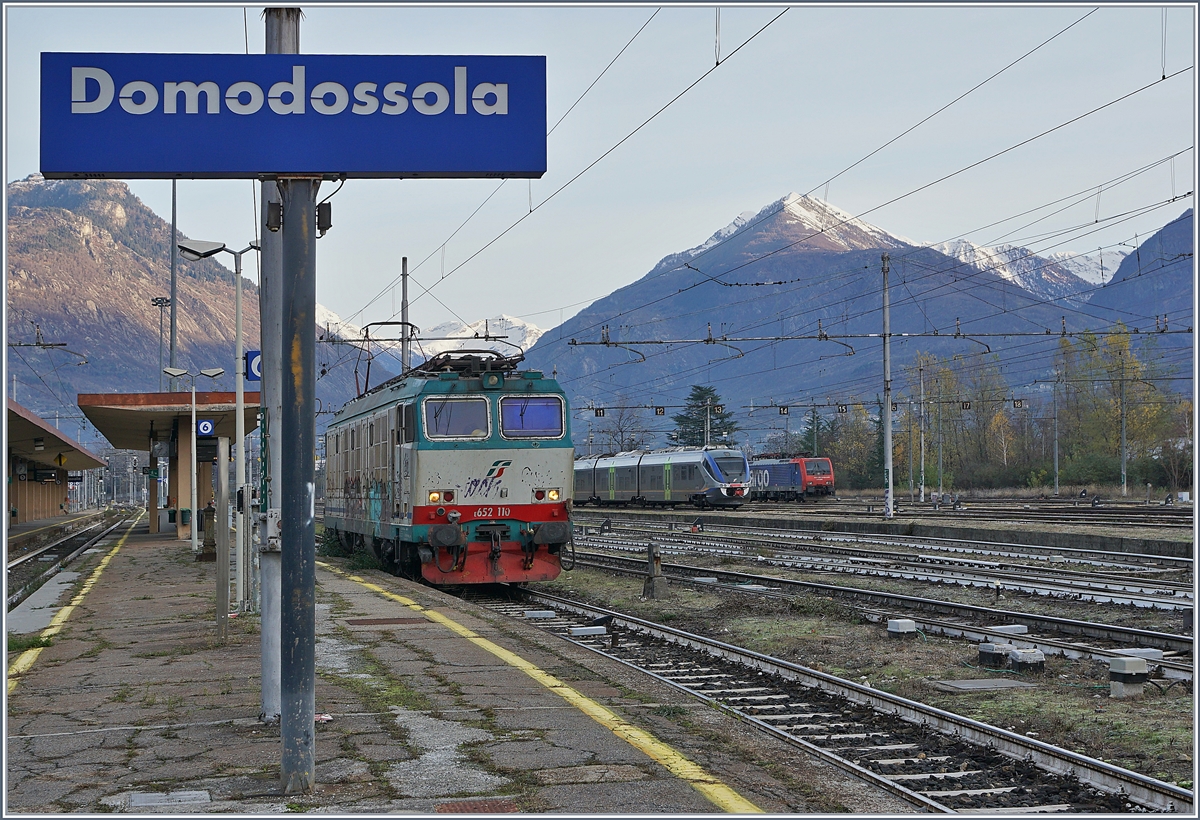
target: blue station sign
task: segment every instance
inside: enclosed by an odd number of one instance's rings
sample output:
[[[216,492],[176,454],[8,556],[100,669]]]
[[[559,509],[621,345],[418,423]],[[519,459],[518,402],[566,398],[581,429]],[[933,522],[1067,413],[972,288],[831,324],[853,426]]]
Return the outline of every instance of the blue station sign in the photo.
[[[396,178],[539,177],[546,171],[546,72],[544,56],[444,56],[43,53],[41,64],[41,172],[48,178],[255,178],[293,174],[343,175],[349,178]]]

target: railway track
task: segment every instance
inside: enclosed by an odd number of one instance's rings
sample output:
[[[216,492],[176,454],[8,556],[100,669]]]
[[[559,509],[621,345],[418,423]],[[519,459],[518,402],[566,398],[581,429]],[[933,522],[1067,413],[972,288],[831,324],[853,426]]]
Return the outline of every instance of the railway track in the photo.
[[[1062,556],[1052,554],[1031,562],[1027,556],[1001,563],[976,557],[958,558],[941,553],[927,554],[915,550],[920,542],[880,539],[868,542],[882,550],[848,545],[849,539],[830,540],[816,536],[805,539],[792,533],[767,532],[750,534],[734,531],[694,533],[626,525],[621,527],[583,527],[576,544],[613,550],[643,552],[648,540],[659,545],[663,553],[680,555],[705,553],[811,572],[827,572],[902,579],[992,589],[1004,589],[1042,595],[1152,608],[1189,610],[1195,607],[1189,560],[1171,559],[1166,566],[1149,556],[1137,556],[1141,561],[1121,563],[1122,554],[1103,559],[1108,572],[1077,572],[1043,565]],[[1182,574],[1186,568],[1186,577],[1180,580],[1157,577],[1163,574]]]
[[[1050,616],[1015,612],[948,601],[739,572],[726,569],[662,563],[661,570],[669,580],[761,596],[790,598],[806,593],[849,602],[861,616],[877,624],[898,616],[913,617],[922,632],[978,642],[1010,643],[1018,648],[1040,650],[1046,655],[1061,655],[1071,659],[1086,658],[1104,661],[1126,654],[1122,649],[1158,649],[1164,656],[1150,661],[1151,666],[1158,666],[1165,678],[1192,681],[1194,637]],[[648,561],[600,553],[578,552],[575,564],[636,577],[646,577]],[[1036,632],[1012,632],[1014,624]],[[1080,638],[1093,643],[1080,643]]]
[[[995,520],[1102,526],[1120,525],[1177,529],[1189,529],[1193,527],[1194,511],[1191,506],[1149,506],[1132,502],[1105,500],[1094,506],[1090,500],[1079,499],[1078,503],[1037,501],[1015,502],[969,499],[956,504],[911,503],[900,497],[893,515],[901,519],[917,515],[924,519],[950,523],[956,520]],[[825,518],[879,517],[883,510],[883,499],[871,500],[836,500],[802,504],[785,504],[769,502],[754,502],[738,507],[739,512],[767,516],[782,515],[802,517],[818,515]]]
[[[610,511],[576,510],[572,518],[578,527],[618,530],[649,537],[663,533],[705,533],[733,539],[772,539],[772,543],[797,545],[809,551],[862,553],[864,549],[887,550],[889,557],[900,551],[908,557],[921,553],[932,556],[942,553],[1001,559],[1025,563],[1078,563],[1114,569],[1123,573],[1141,569],[1163,574],[1176,569],[1192,573],[1194,562],[1192,557],[1133,552],[1085,549],[1079,547],[1015,544],[964,538],[945,538],[928,535],[906,535],[836,532],[821,528],[753,526],[700,520],[685,521],[659,515],[649,520]]]
[[[43,583],[121,524],[125,519],[119,519],[111,523],[101,521],[46,545],[25,550],[6,563],[6,587],[9,591],[6,601],[6,609],[10,610],[19,604]]]
[[[521,618],[688,693],[778,738],[803,749],[927,811],[943,813],[1011,813],[1042,812],[1117,813],[1144,811],[1192,813],[1194,797],[1191,791],[1027,737],[814,670],[697,635],[540,592],[518,590],[521,600],[471,590],[467,599],[510,617]]]

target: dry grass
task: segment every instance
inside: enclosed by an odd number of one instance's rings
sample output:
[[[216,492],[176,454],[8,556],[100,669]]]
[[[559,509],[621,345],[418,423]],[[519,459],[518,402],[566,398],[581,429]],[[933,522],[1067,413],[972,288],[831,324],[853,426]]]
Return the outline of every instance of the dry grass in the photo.
[[[978,668],[974,643],[928,636],[909,643],[890,640],[883,626],[862,621],[852,610],[824,597],[802,596],[794,601],[756,599],[705,589],[672,585],[667,599],[645,601],[641,596],[643,580],[578,569],[541,588],[738,645],[856,681],[995,725],[1035,736],[1044,741],[1108,761],[1155,778],[1191,786],[1194,746],[1193,699],[1190,689],[1177,684],[1163,693],[1150,684],[1142,698],[1125,700],[1110,699],[1106,665],[1095,662],[1048,657],[1044,676],[1022,676],[1022,680],[1037,684],[1036,689],[947,694],[931,686],[932,680],[1013,676],[1009,673]],[[1093,621],[1099,618],[1094,605],[1087,605]],[[936,597],[952,591],[942,587]]]

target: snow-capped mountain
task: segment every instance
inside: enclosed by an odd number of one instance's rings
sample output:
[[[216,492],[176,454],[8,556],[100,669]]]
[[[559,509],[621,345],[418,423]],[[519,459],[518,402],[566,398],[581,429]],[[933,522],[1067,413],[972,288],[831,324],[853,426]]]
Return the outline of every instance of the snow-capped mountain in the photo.
[[[1092,284],[1105,284],[1111,280],[1125,257],[1129,255],[1129,251],[1121,250],[1111,250],[1093,255],[1087,255],[1064,252],[1048,254],[1045,258],[1060,265],[1084,280]]]
[[[447,322],[429,328],[419,327],[419,340],[413,344],[412,354],[416,363],[446,351],[464,349],[489,349],[509,355],[530,349],[545,331],[516,317],[503,314],[496,317],[481,320],[464,326],[457,322]],[[362,340],[362,327],[343,321],[338,314],[318,303],[316,307],[317,326],[332,339]],[[401,342],[392,340],[373,341],[379,348],[391,350],[398,359]],[[390,336],[399,336],[399,328],[390,328]]]
[[[317,302],[315,313],[317,326],[334,338],[353,340],[362,338],[362,330],[359,326],[342,321],[338,314]]]
[[[955,240],[950,242],[931,245],[932,249],[958,260],[975,270],[994,273],[1038,297],[1047,300],[1087,298],[1085,294],[1092,289],[1090,284],[1063,264],[1037,255],[1029,249],[1005,244],[988,247],[980,246],[965,240]]]
[[[449,322],[421,329],[421,338],[435,337],[441,340],[419,342],[414,349],[414,354],[428,358],[448,350],[469,349],[489,349],[508,355],[515,354],[519,349],[527,352],[546,331],[515,317],[502,314],[493,318],[480,320],[465,326],[455,322]],[[506,338],[487,340],[486,336]]]
[[[764,209],[758,216],[763,216],[771,210],[777,209],[783,214],[785,223],[819,233],[845,250],[857,250],[899,248],[915,244],[903,237],[888,232],[857,218],[835,206],[816,197],[803,196],[793,192]]]
[[[767,234],[798,250],[846,251],[901,248],[917,244],[901,236],[884,231],[818,198],[793,192],[756,212],[746,210],[700,245],[666,257],[655,267],[655,271],[677,267],[742,233],[758,239]]]

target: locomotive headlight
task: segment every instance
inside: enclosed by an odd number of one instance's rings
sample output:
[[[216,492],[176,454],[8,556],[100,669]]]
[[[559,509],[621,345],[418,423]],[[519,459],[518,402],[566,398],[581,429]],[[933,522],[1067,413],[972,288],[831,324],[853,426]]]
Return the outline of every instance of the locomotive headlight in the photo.
[[[429,503],[434,504],[438,503],[442,500],[442,495],[440,491],[432,491],[428,493],[428,499]]]
[[[555,502],[559,501],[560,495],[560,491],[557,489],[550,489],[547,494],[550,501]]]

